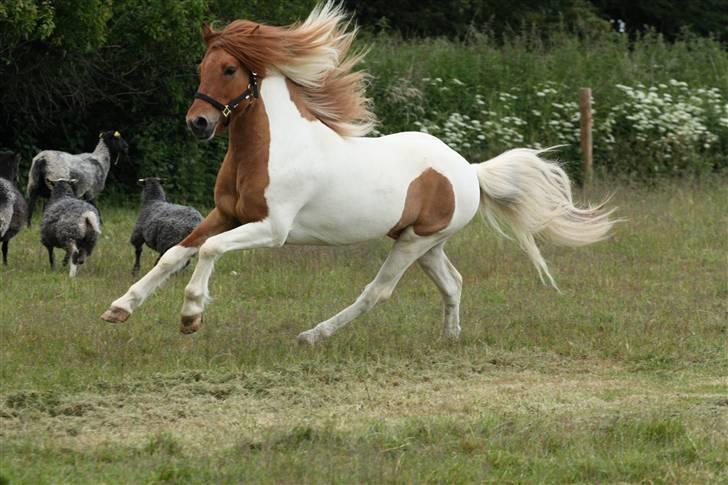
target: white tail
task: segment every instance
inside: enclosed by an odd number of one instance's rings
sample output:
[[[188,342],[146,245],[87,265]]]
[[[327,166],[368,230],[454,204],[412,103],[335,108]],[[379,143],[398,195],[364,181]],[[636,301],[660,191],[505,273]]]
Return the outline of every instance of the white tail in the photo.
[[[538,155],[549,150],[513,149],[478,165],[476,169],[481,189],[481,210],[487,221],[508,238],[501,225],[506,225],[534,264],[543,282],[545,274],[554,288],[558,289],[535,241],[535,236],[558,244],[573,247],[587,245],[607,238],[614,223],[608,219],[613,210],[607,211],[602,210],[604,203],[583,209],[574,206],[568,177],[558,164],[542,159]]]
[[[98,234],[101,234],[101,230],[99,220],[97,214],[90,210],[83,213],[81,217],[80,225],[82,230],[85,234],[86,227],[90,227],[92,230]]]

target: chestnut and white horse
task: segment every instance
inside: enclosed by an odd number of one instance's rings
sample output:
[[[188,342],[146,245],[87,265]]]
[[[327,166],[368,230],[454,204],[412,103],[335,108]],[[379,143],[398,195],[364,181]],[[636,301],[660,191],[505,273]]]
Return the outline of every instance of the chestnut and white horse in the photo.
[[[499,232],[506,225],[542,275],[554,282],[535,242],[537,236],[568,246],[586,245],[606,238],[613,223],[599,207],[582,209],[573,205],[569,179],[559,166],[540,158],[538,150],[514,149],[483,163],[471,164],[437,138],[421,133],[404,133],[366,139],[374,121],[364,91],[365,74],[351,70],[360,57],[346,55],[356,32],[341,9],[330,2],[317,6],[305,22],[283,28],[236,20],[218,32],[202,26],[207,51],[199,67],[200,89],[186,116],[192,134],[205,141],[228,131],[228,150],[219,170],[215,187],[215,208],[185,240],[165,253],[159,263],[117,300],[101,318],[110,322],[123,322],[164,280],[197,253],[199,259],[186,291],[181,313],[181,332],[190,334],[199,328],[208,296],[208,284],[216,259],[228,251],[293,244],[342,245],[388,236],[396,242],[376,276],[355,302],[336,315],[299,335],[299,340],[312,344],[330,335],[389,296],[406,270],[417,261],[442,293],[445,307],[444,335],[456,337],[460,334],[459,307],[463,279],[444,253],[445,242],[472,219],[479,208]]]

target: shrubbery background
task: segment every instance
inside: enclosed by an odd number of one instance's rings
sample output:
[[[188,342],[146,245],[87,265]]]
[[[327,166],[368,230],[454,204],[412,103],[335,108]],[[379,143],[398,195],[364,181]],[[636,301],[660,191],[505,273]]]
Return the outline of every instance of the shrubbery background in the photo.
[[[720,2],[709,0],[691,2],[689,9],[680,2],[663,2],[653,8],[631,6],[631,2],[568,0],[507,2],[458,0],[449,2],[406,2],[346,1],[347,9],[356,10],[363,30],[359,45],[372,47],[363,67],[372,74],[370,93],[380,120],[379,134],[421,129],[441,137],[471,160],[478,161],[511,147],[568,144],[560,155],[563,160],[578,161],[578,87],[593,88],[595,115],[595,165],[617,176],[652,178],[656,176],[715,172],[728,167],[728,56],[725,45],[728,17]],[[196,86],[195,66],[203,52],[198,30],[201,22],[248,18],[282,25],[304,18],[315,2],[306,0],[260,1],[208,0],[78,0],[50,1],[6,0],[0,6],[0,146],[22,152],[25,172],[34,153],[49,148],[78,152],[93,149],[99,129],[119,129],[131,144],[130,160],[113,168],[109,182],[109,194],[136,203],[137,197],[124,197],[139,176],[157,175],[168,178],[167,187],[176,199],[209,204],[214,177],[225,150],[225,139],[200,145],[186,131],[183,120]],[[608,19],[627,18],[627,33],[617,33]],[[568,167],[578,176],[578,162]],[[643,27],[650,22],[661,31]]]

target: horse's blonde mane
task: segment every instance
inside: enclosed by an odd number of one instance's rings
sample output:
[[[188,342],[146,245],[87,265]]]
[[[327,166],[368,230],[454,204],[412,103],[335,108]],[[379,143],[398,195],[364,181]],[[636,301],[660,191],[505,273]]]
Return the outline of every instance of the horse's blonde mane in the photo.
[[[219,46],[239,60],[243,65],[263,76],[272,68],[276,70],[301,87],[300,94],[307,108],[321,121],[343,136],[363,136],[369,133],[375,124],[375,117],[370,108],[370,101],[365,94],[367,73],[353,70],[354,66],[363,58],[363,53],[348,53],[357,32],[350,19],[340,6],[330,0],[316,6],[304,22],[284,27],[269,26],[246,20],[235,20],[219,32],[208,30],[205,34],[205,41],[209,47]]]

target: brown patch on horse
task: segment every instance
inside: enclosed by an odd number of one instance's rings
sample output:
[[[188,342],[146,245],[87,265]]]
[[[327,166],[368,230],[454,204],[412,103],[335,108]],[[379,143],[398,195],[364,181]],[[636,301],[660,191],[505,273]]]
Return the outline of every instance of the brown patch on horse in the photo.
[[[228,150],[217,175],[215,186],[215,209],[179,244],[185,247],[199,247],[210,237],[247,223],[260,221],[268,216],[268,208],[264,193],[269,183],[268,167],[270,140],[269,122],[262,98],[258,98],[248,107],[243,107],[234,115],[229,127],[229,137]]]
[[[412,226],[416,235],[425,236],[433,234],[447,227],[451,221],[455,208],[455,198],[452,185],[446,177],[433,169],[429,167],[409,184],[402,215],[398,223],[386,235],[397,240],[406,228]]]
[[[302,96],[301,87],[286,77],[286,83],[290,94],[290,98],[297,108],[302,117],[310,121],[317,121],[318,119],[309,109],[304,101]]]

